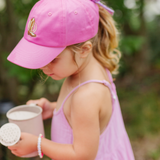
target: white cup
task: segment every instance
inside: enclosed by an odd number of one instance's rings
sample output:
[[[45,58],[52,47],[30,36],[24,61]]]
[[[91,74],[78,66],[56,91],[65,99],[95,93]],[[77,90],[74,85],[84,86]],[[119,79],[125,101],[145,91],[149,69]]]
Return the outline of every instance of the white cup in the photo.
[[[34,135],[39,136],[39,134],[42,134],[44,138],[45,136],[43,123],[42,114],[42,108],[38,106],[34,105],[20,105],[22,106],[18,106],[11,109],[7,112],[7,117],[10,123],[13,123],[18,125],[21,131],[22,132],[26,132]],[[29,154],[22,157],[34,157],[38,155],[38,152],[36,152]]]

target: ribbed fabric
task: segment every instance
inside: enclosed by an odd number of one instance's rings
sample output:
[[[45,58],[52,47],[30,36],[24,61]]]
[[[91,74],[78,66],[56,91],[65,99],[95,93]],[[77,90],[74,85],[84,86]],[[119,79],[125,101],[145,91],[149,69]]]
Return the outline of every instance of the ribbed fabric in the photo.
[[[111,73],[107,70],[106,70],[110,80],[111,84],[111,85],[105,80],[90,80],[83,83],[73,89],[67,96],[64,100],[62,104],[62,105],[58,111],[55,110],[54,113],[52,120],[51,137],[52,141],[59,143],[66,144],[72,144],[73,142],[73,134],[72,129],[68,123],[64,114],[63,109],[64,104],[70,95],[78,88],[88,83],[94,82],[97,83],[101,83],[105,85],[110,89],[112,100],[112,115],[110,121],[108,125],[104,131],[100,136],[99,147],[97,155],[95,159],[96,160],[134,160],[134,157],[131,145],[125,128],[122,116],[118,98],[117,96],[115,84],[113,82]]]

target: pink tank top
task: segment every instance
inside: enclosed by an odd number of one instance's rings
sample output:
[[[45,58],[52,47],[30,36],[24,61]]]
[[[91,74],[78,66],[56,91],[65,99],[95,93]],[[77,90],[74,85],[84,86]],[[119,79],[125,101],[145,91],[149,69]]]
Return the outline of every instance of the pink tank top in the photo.
[[[85,84],[93,82],[97,83],[101,83],[105,85],[110,89],[112,100],[112,115],[110,121],[108,125],[104,131],[100,136],[99,147],[95,160],[134,160],[134,157],[130,142],[126,131],[122,117],[121,111],[118,98],[117,96],[115,84],[113,82],[111,74],[107,69],[107,71],[111,84],[105,80],[90,80],[83,83],[73,89],[67,96],[64,100],[61,107],[57,112],[55,109],[54,114],[52,119],[51,134],[51,140],[57,143],[68,144],[72,144],[73,142],[73,136],[72,129],[68,123],[64,114],[63,109],[64,104],[68,98],[76,89]]]

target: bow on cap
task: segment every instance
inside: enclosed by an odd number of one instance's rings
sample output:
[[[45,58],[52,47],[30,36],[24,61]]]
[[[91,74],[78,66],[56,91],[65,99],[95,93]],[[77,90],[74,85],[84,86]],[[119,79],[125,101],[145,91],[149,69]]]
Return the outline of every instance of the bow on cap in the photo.
[[[100,0],[90,0],[98,4],[104,8],[112,15],[114,14],[114,10],[113,10],[100,2]]]

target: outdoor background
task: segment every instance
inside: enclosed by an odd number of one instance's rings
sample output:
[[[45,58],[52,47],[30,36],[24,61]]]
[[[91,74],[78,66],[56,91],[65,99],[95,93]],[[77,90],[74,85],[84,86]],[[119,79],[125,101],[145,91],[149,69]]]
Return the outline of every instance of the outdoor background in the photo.
[[[121,34],[120,44],[119,47],[122,53],[122,56],[120,64],[120,72],[115,81],[126,128],[132,144],[136,160],[160,160],[160,0],[106,0],[108,5],[114,9],[115,13],[114,17],[117,23],[117,26]],[[0,0],[0,126],[7,122],[5,114],[11,108],[17,105],[25,104],[26,100],[45,97],[51,101],[55,101],[57,98],[62,82],[63,81],[55,81],[51,79],[45,80],[45,78],[41,78],[41,73],[37,70],[31,70],[25,69],[10,63],[6,59],[11,50],[12,50],[23,35],[24,29],[28,15],[32,7],[38,0]],[[22,160],[22,158],[18,158],[11,154],[7,148],[0,145],[0,160]],[[50,138],[50,120],[44,121],[47,138]],[[25,160],[35,160],[40,158],[31,158]],[[48,160],[50,159],[44,156],[44,160]]]

